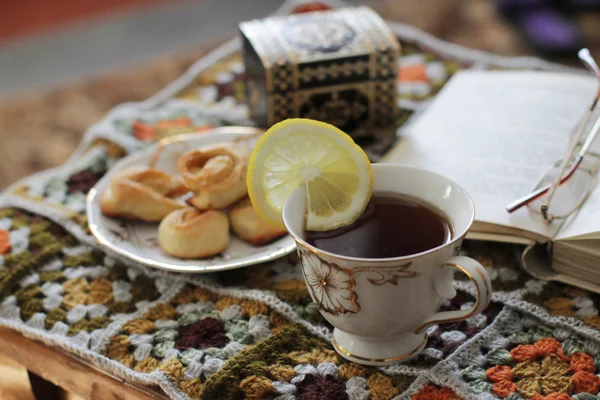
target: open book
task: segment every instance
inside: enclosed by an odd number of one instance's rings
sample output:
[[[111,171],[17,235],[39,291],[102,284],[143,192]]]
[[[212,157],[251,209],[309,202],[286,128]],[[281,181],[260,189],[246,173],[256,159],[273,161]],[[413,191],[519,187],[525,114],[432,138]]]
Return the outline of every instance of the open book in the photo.
[[[531,191],[545,170],[563,157],[573,136],[597,90],[596,78],[584,75],[523,71],[464,71],[456,74],[421,115],[417,116],[402,129],[399,140],[382,161],[416,166],[434,171],[453,179],[464,187],[474,199],[476,208],[476,220],[469,238],[528,244],[543,244],[543,251],[530,249],[526,251],[526,268],[539,278],[560,280],[600,292],[600,186],[592,187],[590,195],[577,212],[564,219],[558,219],[549,224],[544,222],[541,216],[525,207],[510,215],[505,209],[507,204]],[[581,194],[580,182],[574,179],[561,187],[551,206],[566,202],[576,203],[577,199],[569,198]],[[591,151],[600,153],[600,143],[593,143]],[[541,259],[547,254],[551,255],[547,261]]]

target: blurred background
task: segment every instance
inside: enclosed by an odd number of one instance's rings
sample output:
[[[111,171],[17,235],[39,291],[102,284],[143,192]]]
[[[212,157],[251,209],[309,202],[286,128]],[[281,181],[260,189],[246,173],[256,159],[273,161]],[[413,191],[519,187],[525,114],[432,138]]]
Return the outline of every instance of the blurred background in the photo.
[[[116,104],[147,98],[183,72],[192,62],[223,41],[235,34],[238,22],[267,15],[282,4],[281,0],[1,0],[0,5],[0,188],[36,171],[61,164],[72,152],[85,129]],[[536,55],[564,63],[577,64],[574,54],[579,46],[586,45],[598,56],[600,49],[600,0],[378,0],[364,1],[350,0],[351,4],[367,3],[387,19],[411,24],[447,41],[505,55]]]
[[[240,21],[266,16],[283,4],[280,0],[0,0],[0,189],[22,177],[37,171],[59,165],[73,152],[86,128],[99,119],[112,107],[120,103],[146,99],[177,77],[194,61],[225,40],[233,36]],[[600,0],[350,0],[349,4],[369,4],[385,18],[413,25],[449,42],[504,55],[534,55],[558,62],[577,65],[575,53],[582,46],[588,46],[596,58],[600,58]],[[31,399],[26,371],[0,355],[0,399]]]

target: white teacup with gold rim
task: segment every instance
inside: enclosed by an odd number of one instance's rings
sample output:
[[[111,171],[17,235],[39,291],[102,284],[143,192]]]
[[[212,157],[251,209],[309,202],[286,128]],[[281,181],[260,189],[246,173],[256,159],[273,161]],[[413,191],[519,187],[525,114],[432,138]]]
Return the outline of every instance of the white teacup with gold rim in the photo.
[[[474,219],[474,202],[463,188],[447,178],[428,171],[393,164],[374,164],[373,168],[374,180],[373,192],[406,195],[424,201],[447,216],[453,231],[451,239],[437,247],[412,255],[390,258],[356,258],[331,253],[314,247],[306,241],[305,230],[306,195],[304,189],[297,189],[287,200],[283,209],[283,221],[289,233],[295,239],[304,277],[313,301],[318,304],[321,314],[335,327],[332,340],[334,347],[338,353],[349,360],[368,365],[387,365],[392,363],[406,361],[415,356],[425,347],[427,339],[425,329],[434,324],[463,320],[482,312],[487,306],[491,297],[491,281],[484,268],[476,260],[458,255],[461,244]],[[475,285],[477,296],[474,306],[465,310],[436,312],[443,300],[456,294],[452,282],[455,268],[465,273]]]

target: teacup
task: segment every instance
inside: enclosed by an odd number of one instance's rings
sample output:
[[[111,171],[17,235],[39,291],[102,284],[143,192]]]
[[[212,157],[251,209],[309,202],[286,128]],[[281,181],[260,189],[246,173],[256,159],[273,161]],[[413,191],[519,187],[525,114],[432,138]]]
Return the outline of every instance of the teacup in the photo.
[[[330,253],[306,243],[304,229],[306,202],[305,190],[295,190],[283,207],[283,221],[290,235],[295,239],[303,273],[310,294],[322,314],[334,327],[332,343],[338,353],[349,360],[366,365],[385,365],[409,360],[419,354],[427,342],[426,329],[435,324],[464,320],[480,313],[487,307],[491,297],[491,281],[484,267],[473,259],[458,255],[462,242],[473,222],[475,213],[473,200],[463,188],[451,180],[429,171],[391,164],[373,164],[374,192],[408,195],[426,202],[444,213],[454,229],[451,240],[437,247],[413,255],[391,258],[356,258]],[[436,312],[443,301],[457,295],[452,284],[455,268],[465,273],[474,284],[477,294],[474,306],[464,310]]]

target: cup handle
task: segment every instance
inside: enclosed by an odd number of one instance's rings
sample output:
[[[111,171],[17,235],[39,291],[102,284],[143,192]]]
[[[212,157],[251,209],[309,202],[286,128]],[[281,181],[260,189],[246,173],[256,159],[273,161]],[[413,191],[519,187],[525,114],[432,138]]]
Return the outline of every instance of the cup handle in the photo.
[[[484,267],[478,262],[468,257],[461,256],[452,257],[452,258],[440,266],[440,269],[455,268],[461,271],[467,275],[475,285],[477,293],[475,305],[471,309],[452,311],[438,312],[427,319],[415,330],[415,334],[420,334],[431,325],[440,323],[460,321],[469,318],[482,312],[489,305],[492,291],[491,280]],[[444,297],[452,297],[456,293],[452,288],[444,290],[434,279],[434,284],[438,293]]]

